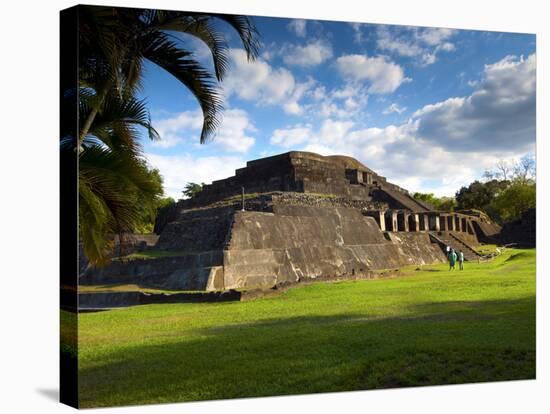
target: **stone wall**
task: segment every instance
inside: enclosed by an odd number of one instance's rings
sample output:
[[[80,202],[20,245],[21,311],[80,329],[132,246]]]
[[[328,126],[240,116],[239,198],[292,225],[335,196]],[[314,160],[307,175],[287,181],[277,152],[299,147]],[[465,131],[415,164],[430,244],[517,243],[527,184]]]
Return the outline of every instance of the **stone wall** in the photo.
[[[229,228],[233,220],[234,208],[230,207],[220,207],[205,209],[187,210],[180,212],[176,220],[172,221],[165,226],[159,238],[156,248],[163,250],[181,251],[188,252],[196,252],[216,250],[220,250],[224,248]]]
[[[385,236],[374,219],[370,217],[365,217],[355,208],[322,208],[282,205],[274,207],[274,213],[242,212],[236,213],[228,248],[224,253],[224,284],[226,289],[243,287],[247,288],[271,286],[282,282],[293,282],[321,277],[336,277],[363,273],[379,269],[397,268],[404,265],[432,263],[445,260],[444,254],[438,244],[432,243],[427,233],[400,234],[392,239]]]
[[[223,254],[221,250],[216,250],[174,257],[166,257],[151,259],[121,260],[113,260],[110,265],[103,268],[88,268],[79,279],[79,285],[126,284],[135,284],[145,287],[184,290],[223,290],[223,282],[220,278],[219,270],[223,263]]]

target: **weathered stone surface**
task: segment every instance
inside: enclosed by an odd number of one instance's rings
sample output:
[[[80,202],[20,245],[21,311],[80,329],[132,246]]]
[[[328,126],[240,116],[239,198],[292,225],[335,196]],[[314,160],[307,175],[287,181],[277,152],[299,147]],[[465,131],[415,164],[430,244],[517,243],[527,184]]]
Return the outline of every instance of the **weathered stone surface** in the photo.
[[[181,290],[218,290],[215,285],[220,286],[219,275],[216,279],[217,268],[223,264],[223,255],[222,250],[211,251],[177,257],[169,257],[150,259],[142,259],[123,261],[113,261],[108,267],[89,269],[79,278],[79,283],[84,285],[99,284],[126,283],[137,284],[142,286]]]
[[[358,210],[349,208],[307,208],[291,206],[278,206],[273,213],[241,212],[236,213],[228,248],[224,253],[224,279],[226,288],[268,286],[287,281],[294,282],[301,279],[352,274],[413,264],[432,263],[446,259],[439,245],[431,243],[427,234],[404,234],[388,240],[380,230],[374,218],[363,216]]]
[[[229,227],[233,219],[234,209],[230,207],[221,207],[219,208],[201,209],[184,211],[180,213],[177,219],[167,224],[160,236],[156,247],[163,250],[174,250],[190,252],[195,252],[217,250],[221,250],[225,245]]]
[[[246,193],[266,193],[275,191],[326,194],[331,194],[353,200],[372,200],[373,190],[377,190],[382,198],[386,198],[391,202],[398,205],[394,208],[408,208],[412,206],[420,211],[425,211],[425,207],[417,203],[409,196],[407,191],[393,184],[387,182],[385,177],[380,176],[353,158],[341,156],[331,156],[325,157],[318,154],[307,152],[292,151],[287,153],[248,162],[246,167],[237,170],[235,176],[226,179],[215,181],[211,185],[206,185],[193,201],[194,205],[206,205],[222,199],[240,194],[244,186]]]

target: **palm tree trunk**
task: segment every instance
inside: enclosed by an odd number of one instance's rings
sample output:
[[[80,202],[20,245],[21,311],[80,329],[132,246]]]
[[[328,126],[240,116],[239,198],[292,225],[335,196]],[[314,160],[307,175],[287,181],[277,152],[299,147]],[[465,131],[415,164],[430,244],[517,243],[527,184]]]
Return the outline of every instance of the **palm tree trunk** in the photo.
[[[79,153],[81,152],[81,147],[84,140],[90,129],[99,111],[99,108],[102,106],[106,96],[111,86],[112,82],[106,81],[102,90],[99,95],[98,103],[96,103],[86,119],[86,120],[79,134],[79,136],[77,148]]]
[[[77,146],[79,153],[81,150],[81,146],[85,137],[88,133],[98,112],[98,110],[96,106],[89,114],[80,132],[78,142],[78,146]]]

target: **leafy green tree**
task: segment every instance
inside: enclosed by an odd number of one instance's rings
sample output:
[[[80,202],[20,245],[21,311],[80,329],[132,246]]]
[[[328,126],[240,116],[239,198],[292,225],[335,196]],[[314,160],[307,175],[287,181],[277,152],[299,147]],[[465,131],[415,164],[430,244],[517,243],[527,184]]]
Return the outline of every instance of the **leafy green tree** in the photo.
[[[437,209],[443,211],[452,211],[456,206],[456,200],[452,197],[437,197],[432,193],[425,193],[415,192],[413,196],[415,199],[423,201],[429,203]]]
[[[142,196],[138,202],[139,216],[139,221],[134,226],[132,230],[133,233],[147,234],[153,232],[155,220],[158,212],[164,206],[175,203],[174,199],[170,197],[163,197],[163,180],[158,169],[150,169],[149,174],[151,181],[156,184],[158,190],[160,195],[153,198],[143,197]]]
[[[195,197],[198,193],[202,191],[202,189],[205,184],[206,183],[197,184],[199,183],[188,182],[190,183],[187,183],[183,191],[182,192],[184,196],[184,197],[191,198]]]
[[[440,199],[439,197],[439,202],[438,206],[439,210],[444,211],[453,211],[456,209],[457,203],[455,198],[453,197],[441,197]]]
[[[494,179],[486,182],[475,181],[467,187],[463,187],[457,192],[455,196],[457,204],[457,209],[461,210],[466,209],[478,209],[484,211],[486,211],[488,207],[497,195],[505,189],[509,185],[509,181],[501,181]]]
[[[524,212],[531,208],[536,207],[536,185],[522,182],[521,180],[516,180],[503,191],[497,195],[488,209],[496,216],[499,221],[508,222],[516,220],[520,218]]]

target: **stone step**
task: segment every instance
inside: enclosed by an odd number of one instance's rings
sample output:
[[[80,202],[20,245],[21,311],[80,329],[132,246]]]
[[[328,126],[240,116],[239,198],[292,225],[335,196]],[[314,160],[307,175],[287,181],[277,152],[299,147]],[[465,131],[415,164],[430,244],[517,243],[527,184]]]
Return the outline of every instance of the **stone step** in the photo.
[[[438,240],[443,244],[449,246],[457,252],[461,250],[463,251],[464,256],[467,261],[477,261],[480,256],[477,252],[461,241],[455,237],[451,235],[441,234],[437,234],[437,232],[431,232],[432,236]]]

